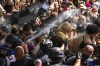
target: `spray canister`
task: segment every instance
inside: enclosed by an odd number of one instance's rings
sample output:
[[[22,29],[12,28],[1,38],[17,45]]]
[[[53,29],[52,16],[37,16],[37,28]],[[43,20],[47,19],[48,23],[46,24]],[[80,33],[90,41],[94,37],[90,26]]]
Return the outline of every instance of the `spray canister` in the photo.
[[[88,66],[93,66],[94,65],[94,61],[93,58],[90,58],[88,64]]]

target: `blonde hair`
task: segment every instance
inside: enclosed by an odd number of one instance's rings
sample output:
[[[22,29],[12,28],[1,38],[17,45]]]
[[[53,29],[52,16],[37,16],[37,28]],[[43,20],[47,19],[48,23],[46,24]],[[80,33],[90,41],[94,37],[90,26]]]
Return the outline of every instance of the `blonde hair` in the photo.
[[[59,32],[56,33],[56,37],[57,36],[63,39],[64,40],[65,40],[65,36],[64,33],[59,31]]]
[[[59,26],[58,31],[60,31],[64,33],[69,32],[69,30],[75,29],[69,22],[65,22],[63,23]]]

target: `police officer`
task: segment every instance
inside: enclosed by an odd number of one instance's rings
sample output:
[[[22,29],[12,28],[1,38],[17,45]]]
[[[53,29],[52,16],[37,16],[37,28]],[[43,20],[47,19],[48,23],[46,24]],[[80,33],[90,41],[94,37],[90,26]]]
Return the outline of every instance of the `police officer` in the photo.
[[[66,58],[66,57],[63,50],[60,49],[62,48],[57,47],[53,47],[50,51],[49,56],[51,60],[50,65],[51,66],[61,66],[68,65],[80,66],[81,65],[81,61],[82,55],[79,51],[76,55],[70,56],[72,57]],[[70,63],[71,64],[69,64],[69,63]]]
[[[50,59],[48,55],[50,50],[52,48],[53,44],[51,40],[47,38],[43,40],[43,42],[41,42],[40,47],[38,53],[37,53],[38,55],[36,55],[37,57],[35,58],[36,60],[35,60],[35,65],[38,65],[38,63],[41,63],[42,62],[42,66],[48,66],[50,64],[49,62],[50,62]],[[40,61],[37,60],[38,58]],[[42,61],[40,62],[40,61]],[[40,64],[39,64],[40,65]]]
[[[62,66],[63,64],[62,65],[62,60],[64,56],[64,54],[63,50],[60,49],[62,48],[57,47],[53,47],[50,51],[49,56],[51,60],[50,65],[51,66]]]
[[[51,40],[49,39],[45,39],[41,45],[40,44],[40,48],[42,52],[42,56],[49,53],[49,51],[53,46],[53,44]]]
[[[50,63],[49,64],[50,60],[50,59],[48,55],[51,48],[52,48],[53,44],[51,40],[49,39],[45,39],[44,41],[40,46],[41,53],[40,56],[40,60],[42,61],[42,65],[44,66],[48,66]]]

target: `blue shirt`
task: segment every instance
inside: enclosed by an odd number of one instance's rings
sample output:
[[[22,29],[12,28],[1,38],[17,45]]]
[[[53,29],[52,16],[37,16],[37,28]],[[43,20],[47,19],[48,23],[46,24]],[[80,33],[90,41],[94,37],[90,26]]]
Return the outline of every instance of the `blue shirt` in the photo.
[[[15,51],[11,48],[6,45],[1,45],[0,48],[0,56],[1,58],[5,58],[7,56],[14,55],[15,53]]]

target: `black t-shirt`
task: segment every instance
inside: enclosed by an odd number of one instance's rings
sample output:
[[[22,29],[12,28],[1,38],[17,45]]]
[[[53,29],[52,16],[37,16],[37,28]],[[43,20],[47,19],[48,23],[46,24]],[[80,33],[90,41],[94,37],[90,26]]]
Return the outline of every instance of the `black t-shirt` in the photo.
[[[15,61],[17,62],[13,62],[9,65],[12,66],[34,66],[34,60],[30,58],[24,58],[22,59]]]

